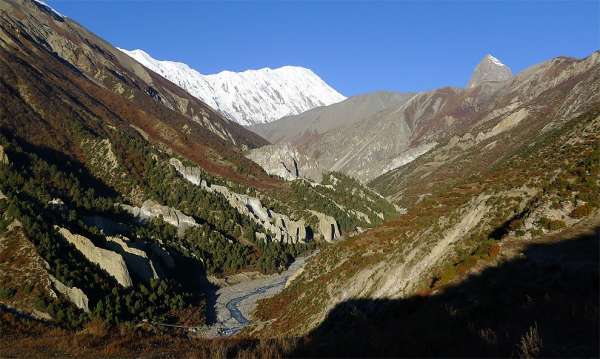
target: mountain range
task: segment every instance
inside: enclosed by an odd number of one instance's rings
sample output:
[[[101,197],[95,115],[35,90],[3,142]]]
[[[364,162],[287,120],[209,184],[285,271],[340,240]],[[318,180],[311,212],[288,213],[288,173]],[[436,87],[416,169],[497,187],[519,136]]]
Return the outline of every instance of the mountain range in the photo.
[[[274,69],[267,68],[237,72],[225,71],[211,75],[203,75],[185,64],[178,62],[156,60],[142,50],[134,50],[130,51],[119,49],[146,67],[189,92],[192,95],[218,111],[231,120],[245,126],[271,122],[285,116],[298,114],[316,107],[333,104],[346,98],[333,89],[309,69],[295,66],[286,66]]]
[[[140,51],[125,53],[39,0],[0,0],[0,325],[2,357],[432,357],[598,357],[600,190],[600,51],[583,58],[556,57],[516,73],[492,55],[485,55],[464,88],[444,88],[412,93],[375,92],[344,98],[306,69],[292,68],[203,76],[184,65],[155,61]]]

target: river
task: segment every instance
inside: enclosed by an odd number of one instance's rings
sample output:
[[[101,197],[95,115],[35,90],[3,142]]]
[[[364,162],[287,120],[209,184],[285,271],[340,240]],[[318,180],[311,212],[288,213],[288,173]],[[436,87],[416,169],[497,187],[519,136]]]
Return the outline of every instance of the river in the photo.
[[[205,335],[210,337],[219,336],[227,336],[234,335],[251,322],[251,313],[255,310],[258,299],[268,298],[282,291],[289,277],[298,271],[302,269],[308,257],[298,257],[287,270],[279,274],[275,274],[252,280],[246,281],[233,285],[220,288],[217,292],[217,296],[215,308],[217,323],[211,327]]]

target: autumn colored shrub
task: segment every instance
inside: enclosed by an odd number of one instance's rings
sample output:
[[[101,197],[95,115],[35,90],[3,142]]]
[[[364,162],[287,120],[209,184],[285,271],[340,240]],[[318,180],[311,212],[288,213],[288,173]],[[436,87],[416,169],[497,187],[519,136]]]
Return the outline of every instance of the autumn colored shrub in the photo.
[[[586,203],[574,209],[569,215],[570,217],[579,219],[587,216],[591,214],[592,210],[591,206],[590,205]]]

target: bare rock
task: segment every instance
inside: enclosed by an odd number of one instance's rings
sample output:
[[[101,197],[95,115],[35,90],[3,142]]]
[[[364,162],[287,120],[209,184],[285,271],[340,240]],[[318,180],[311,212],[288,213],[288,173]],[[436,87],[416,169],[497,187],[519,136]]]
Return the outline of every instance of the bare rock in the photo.
[[[91,240],[83,236],[71,233],[68,229],[55,226],[59,232],[68,242],[72,244],[91,262],[97,264],[110,275],[116,279],[118,283],[124,287],[129,287],[133,284],[125,261],[121,255],[112,251],[95,246]]]
[[[198,168],[185,166],[178,159],[172,158],[170,163],[185,179],[194,184],[202,187],[204,190],[221,194],[228,202],[230,206],[237,210],[240,214],[248,217],[264,228],[265,232],[271,234],[274,240],[286,243],[292,243],[305,242],[310,240],[306,227],[306,223],[302,220],[293,220],[286,215],[274,212],[263,206],[260,199],[251,196],[230,191],[227,187],[218,185],[208,185],[201,177],[201,173]]]
[[[146,200],[142,205],[142,207],[135,207],[123,204],[120,206],[142,222],[145,222],[153,218],[162,216],[162,217],[165,222],[177,227],[179,236],[181,235],[188,229],[198,225],[193,218],[184,214],[179,210],[166,206],[161,205],[155,201],[151,200]]]
[[[477,66],[468,84],[468,88],[472,88],[480,85],[486,82],[500,82],[508,80],[512,77],[512,72],[509,68],[492,55],[487,54]]]
[[[118,253],[124,258],[127,265],[128,270],[144,281],[148,282],[152,279],[160,278],[152,261],[148,257],[147,253],[142,249],[136,248],[130,245],[131,244],[127,238],[122,236],[106,236],[108,248]]]
[[[76,287],[68,287],[53,276],[49,274],[51,282],[56,290],[67,298],[77,307],[87,313],[90,313],[89,306],[89,301],[87,295],[80,289]]]
[[[318,227],[319,233],[323,238],[325,240],[329,242],[339,239],[341,236],[338,225],[335,219],[332,217],[317,211],[310,210],[308,211],[318,218]]]

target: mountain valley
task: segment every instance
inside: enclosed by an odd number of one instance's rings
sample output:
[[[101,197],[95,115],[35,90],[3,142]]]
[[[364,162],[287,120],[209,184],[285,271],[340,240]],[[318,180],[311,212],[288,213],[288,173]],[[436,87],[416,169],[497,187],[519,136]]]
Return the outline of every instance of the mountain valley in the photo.
[[[308,69],[295,66],[204,75],[181,63],[155,60],[143,51],[119,49],[44,3],[33,0],[0,0],[0,334],[0,357],[462,357],[593,357],[598,356],[600,207],[600,51],[583,58],[557,57],[515,73],[492,54],[485,55],[463,87],[445,87],[423,92],[372,92],[345,98]]]

